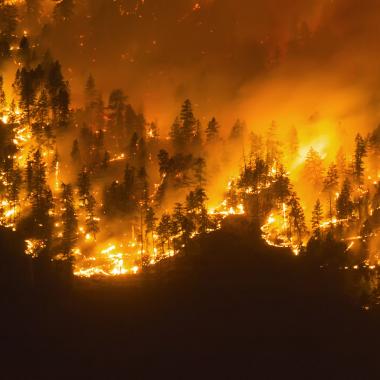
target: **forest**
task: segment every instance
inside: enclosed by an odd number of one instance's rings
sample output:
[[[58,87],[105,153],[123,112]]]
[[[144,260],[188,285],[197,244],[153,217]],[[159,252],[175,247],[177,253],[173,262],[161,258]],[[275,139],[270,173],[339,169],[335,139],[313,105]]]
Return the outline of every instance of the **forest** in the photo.
[[[344,282],[361,311],[376,308],[380,293],[380,125],[373,123],[363,126],[357,122],[373,117],[377,95],[367,102],[361,98],[352,106],[351,90],[344,86],[347,113],[327,105],[339,90],[326,87],[326,100],[319,96],[320,86],[310,98],[319,97],[319,103],[308,110],[302,94],[296,95],[276,75],[291,76],[281,72],[287,64],[317,73],[316,63],[326,59],[340,43],[338,32],[327,45],[328,25],[334,19],[333,12],[320,13],[327,19],[318,26],[307,20],[297,22],[286,42],[275,36],[244,42],[239,28],[223,48],[215,41],[226,37],[215,14],[226,10],[215,1],[193,2],[180,2],[162,16],[162,4],[149,1],[75,1],[0,1],[0,246],[0,285],[11,294],[18,289],[39,290],[58,287],[63,300],[72,289],[116,281],[165,281],[175,281],[190,268],[200,276],[202,285],[213,287],[202,274],[201,259],[216,273],[224,261],[236,274],[249,277],[248,269],[260,279],[260,264],[270,273],[271,266],[304,276],[308,273],[319,284],[320,274],[332,288]],[[262,78],[275,78],[287,94],[276,105],[268,104]],[[173,57],[167,56],[173,47],[162,27],[167,21],[168,28],[178,28],[178,49]],[[187,41],[192,32],[201,37],[209,26],[217,36],[205,38],[199,48]],[[178,77],[189,84],[176,86],[174,99],[166,100],[171,82],[178,83]],[[241,98],[257,84],[255,106]],[[192,70],[189,62],[199,59],[205,57]],[[212,75],[230,78],[229,83],[217,80]],[[235,243],[238,252],[223,252]],[[142,297],[156,297],[144,288]],[[256,257],[242,259],[243,250]],[[278,101],[279,94],[273,90],[273,102]],[[213,74],[207,77],[202,64]],[[260,107],[256,120],[251,114]],[[220,250],[220,258],[209,255]],[[157,39],[147,42],[156,31]],[[235,28],[230,19],[226,27]],[[107,36],[113,37],[108,47]]]
[[[162,260],[184,252],[190,240],[221,228],[223,220],[234,215],[243,215],[261,228],[263,237],[269,245],[290,248],[295,255],[309,255],[323,266],[333,265],[347,269],[369,268],[376,269],[379,258],[377,233],[380,225],[380,177],[377,159],[380,149],[380,126],[365,135],[357,133],[351,151],[342,146],[335,149],[335,157],[327,159],[326,149],[319,143],[302,145],[296,127],[283,127],[273,120],[266,131],[251,129],[243,120],[237,119],[226,134],[218,119],[218,114],[205,122],[198,118],[190,99],[184,100],[167,133],[162,134],[155,120],[151,121],[131,104],[129,95],[121,88],[112,90],[106,98],[96,85],[96,79],[90,73],[82,85],[83,104],[75,107],[71,101],[70,81],[64,78],[62,64],[52,56],[50,50],[41,49],[37,39],[25,30],[18,36],[17,4],[2,3],[2,56],[4,61],[13,61],[17,68],[12,78],[1,76],[0,81],[1,152],[1,223],[3,227],[16,232],[24,242],[24,252],[34,261],[56,263],[77,276],[114,275],[135,274]],[[74,11],[74,4],[68,0],[56,4],[52,12],[56,24],[69,23]],[[28,2],[26,17],[32,17],[39,2]],[[293,177],[291,170],[299,173],[303,183]],[[11,83],[8,92],[4,83]]]

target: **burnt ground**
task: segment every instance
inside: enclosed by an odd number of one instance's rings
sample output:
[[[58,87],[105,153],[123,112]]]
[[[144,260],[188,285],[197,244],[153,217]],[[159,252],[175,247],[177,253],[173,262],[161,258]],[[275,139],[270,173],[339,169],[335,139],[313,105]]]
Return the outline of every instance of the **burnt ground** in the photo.
[[[361,287],[355,283],[343,271],[322,270],[306,260],[294,257],[285,250],[268,248],[260,239],[256,231],[242,225],[230,227],[194,242],[188,253],[155,268],[152,272],[130,278],[106,280],[75,280],[70,289],[51,290],[48,284],[38,290],[4,294],[2,311],[0,379],[51,379],[64,378],[68,379],[191,378],[207,379],[296,378],[360,379],[377,378],[380,338],[380,314],[375,310],[364,311],[362,307],[365,300]]]

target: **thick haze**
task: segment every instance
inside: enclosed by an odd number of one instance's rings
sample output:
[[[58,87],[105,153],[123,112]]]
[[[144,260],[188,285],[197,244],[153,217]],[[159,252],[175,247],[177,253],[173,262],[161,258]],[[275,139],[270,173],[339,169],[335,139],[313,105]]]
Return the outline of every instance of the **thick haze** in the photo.
[[[166,131],[183,99],[189,97],[196,106],[197,115],[205,122],[213,114],[221,120],[227,132],[236,117],[244,118],[250,127],[265,130],[273,120],[285,128],[294,125],[308,136],[311,128],[319,133],[325,129],[367,131],[377,125],[380,94],[379,57],[380,9],[376,0],[205,0],[201,1],[179,0],[77,0],[73,21],[43,28],[43,45],[50,48],[55,56],[62,61],[66,76],[71,79],[72,98],[76,104],[81,102],[83,84],[89,73],[93,74],[106,101],[110,89],[122,87],[136,106],[143,108],[150,120],[158,119],[160,128]]]

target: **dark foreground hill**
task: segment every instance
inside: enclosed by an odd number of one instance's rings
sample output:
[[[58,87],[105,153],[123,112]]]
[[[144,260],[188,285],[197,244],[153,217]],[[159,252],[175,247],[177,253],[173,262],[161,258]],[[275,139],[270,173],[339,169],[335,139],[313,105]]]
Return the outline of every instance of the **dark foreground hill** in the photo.
[[[55,379],[132,379],[143,378],[156,379],[187,378],[208,379],[317,378],[340,379],[377,378],[376,373],[380,341],[380,318],[376,311],[366,311],[361,307],[365,297],[364,287],[354,285],[343,271],[326,271],[290,254],[285,250],[268,248],[260,239],[257,231],[242,224],[235,224],[193,243],[188,254],[155,268],[152,272],[131,278],[108,280],[77,280],[70,291],[51,292],[46,288],[9,299],[2,308],[0,378]]]

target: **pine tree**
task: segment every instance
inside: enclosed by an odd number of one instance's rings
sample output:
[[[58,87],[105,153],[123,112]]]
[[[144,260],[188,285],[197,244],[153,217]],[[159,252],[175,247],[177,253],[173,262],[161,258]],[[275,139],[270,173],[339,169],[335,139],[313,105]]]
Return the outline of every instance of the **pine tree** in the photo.
[[[31,218],[33,221],[33,233],[35,237],[44,241],[45,247],[45,251],[49,252],[52,235],[53,221],[51,213],[53,206],[54,206],[52,193],[47,184],[46,173],[46,165],[39,150],[38,150],[33,154],[33,158],[28,160],[27,169],[27,184],[28,192],[30,189],[31,213]]]
[[[13,86],[19,97],[19,104],[20,108],[25,116],[25,121],[30,125],[32,113],[32,108],[34,104],[36,95],[35,72],[32,70],[27,70],[25,67],[20,70],[18,69],[16,73],[16,78]]]
[[[188,99],[184,101],[184,102],[181,109],[180,118],[182,125],[181,131],[183,144],[187,144],[191,142],[193,137],[195,134],[196,120],[193,113],[192,105],[189,99]]]
[[[192,143],[195,150],[198,151],[202,148],[203,141],[202,138],[202,128],[200,120],[196,120],[194,128],[194,134],[192,139]]]
[[[208,125],[206,129],[206,135],[207,143],[212,143],[218,141],[219,137],[219,130],[220,128],[218,123],[215,117],[213,117],[208,124]]]
[[[351,215],[354,207],[353,203],[351,199],[351,186],[350,182],[347,177],[343,183],[341,192],[340,193],[337,199],[336,204],[337,213],[339,218],[342,219],[349,218]]]
[[[34,110],[34,123],[32,124],[33,132],[36,136],[40,144],[47,144],[50,137],[48,133],[49,117],[49,106],[47,94],[45,90],[43,89],[40,94],[36,103]]]
[[[363,160],[365,156],[366,158],[367,153],[366,142],[360,134],[357,134],[355,141],[356,142],[356,146],[354,160],[354,176],[356,181],[358,185],[362,185],[363,183],[364,171],[364,162]]]
[[[42,158],[40,150],[38,150],[33,154],[32,169],[31,188],[36,197],[40,198],[46,185],[46,165]]]
[[[324,180],[324,186],[323,190],[328,194],[329,200],[329,215],[331,219],[333,216],[333,206],[332,202],[334,193],[336,193],[337,190],[339,185],[339,180],[338,169],[337,167],[333,162],[329,167],[327,174]]]
[[[64,84],[59,90],[57,98],[57,112],[58,110],[57,119],[57,124],[59,128],[67,128],[69,124],[70,120],[70,112],[69,108],[70,102],[70,96],[68,88],[68,84]]]
[[[323,211],[321,203],[319,199],[316,202],[313,210],[311,222],[312,222],[312,228],[314,236],[319,237],[320,235],[320,226],[323,219]]]
[[[162,253],[165,254],[165,244],[167,244],[168,249],[170,249],[171,229],[172,223],[170,215],[166,213],[164,213],[161,218],[159,223],[157,227],[157,232],[159,240],[161,247]]]
[[[131,138],[129,145],[129,155],[132,161],[136,161],[138,149],[138,143],[139,139],[137,134],[138,133],[134,132]]]
[[[77,234],[77,230],[78,224],[76,212],[74,204],[74,200],[73,189],[71,185],[62,183],[62,188],[61,200],[62,208],[62,213],[61,217],[63,226],[62,243],[62,247],[63,253],[68,261],[72,261],[72,250],[78,238]]]
[[[82,207],[85,207],[88,202],[88,198],[90,197],[90,188],[91,190],[90,176],[88,170],[84,167],[80,172],[78,176],[77,186],[78,186],[80,200],[82,204]]]
[[[19,202],[19,197],[21,189],[22,181],[22,174],[21,170],[18,165],[15,164],[13,158],[9,161],[9,167],[5,168],[6,176],[6,183],[7,183],[6,187],[7,197],[11,206],[13,209],[13,222],[16,218],[16,209]]]
[[[143,167],[145,166],[141,167],[137,174],[137,179],[139,194],[139,199],[142,205],[146,208],[148,207],[149,193],[149,189],[148,176],[145,167]]]
[[[168,174],[170,167],[170,160],[168,152],[165,150],[161,149],[158,154],[159,171],[162,178]]]
[[[124,184],[125,194],[128,200],[134,196],[135,188],[135,184],[136,180],[135,175],[136,170],[135,168],[130,166],[128,162],[127,164],[124,173]]]
[[[32,57],[32,53],[29,42],[29,39],[24,35],[21,39],[19,45],[18,56],[22,65],[26,68],[29,68],[30,66],[31,61]]]
[[[183,226],[185,214],[185,210],[182,204],[180,203],[176,203],[173,210],[172,220],[171,233],[174,236],[176,236],[183,233]]]
[[[125,121],[124,114],[126,107],[126,102],[127,98],[121,89],[116,90],[112,91],[109,97],[108,105],[109,115],[108,113],[109,120],[109,124],[111,133],[115,134],[123,128]]]
[[[86,201],[86,207],[85,205],[86,213],[86,232],[91,235],[95,240],[96,238],[96,234],[98,233],[99,229],[99,224],[98,220],[95,215],[96,205],[96,201],[92,194],[89,194]]]
[[[298,243],[302,243],[302,238],[306,231],[307,231],[305,219],[304,212],[300,204],[300,201],[295,192],[293,192],[290,197],[288,205],[290,209],[289,212],[290,226],[297,234]]]
[[[324,165],[323,160],[318,152],[311,147],[307,155],[304,167],[303,172],[305,178],[314,188],[319,189],[323,181]]]
[[[235,140],[243,138],[245,134],[246,128],[245,123],[244,123],[238,119],[233,126],[231,130],[229,138],[231,139],[229,140]]]
[[[170,135],[171,141],[172,139],[173,146],[175,149],[180,150],[183,146],[184,144],[180,121],[179,118],[176,118],[171,126]]]
[[[32,182],[33,178],[33,162],[32,158],[28,155],[28,157],[26,163],[25,175],[26,179],[26,185],[27,195],[30,196],[33,190],[33,186]]]
[[[95,128],[93,126],[99,127],[101,128],[103,124],[103,109],[104,107],[103,102],[96,88],[95,81],[92,75],[89,75],[85,85],[84,95],[85,101],[85,107],[86,117],[91,129]]]
[[[193,165],[194,175],[195,179],[197,183],[197,186],[202,187],[204,184],[206,179],[205,176],[205,172],[206,162],[204,158],[200,157],[195,160]]]
[[[184,208],[181,203],[176,203],[173,211],[171,231],[171,236],[176,236],[175,243],[175,249],[179,249],[188,242],[196,228],[193,220],[194,216],[188,214],[188,210]]]
[[[154,232],[156,228],[156,224],[157,220],[153,207],[147,207],[145,215],[145,220],[146,236],[148,236],[148,234],[151,234],[152,250],[154,254],[155,251],[155,237]]]

